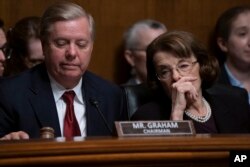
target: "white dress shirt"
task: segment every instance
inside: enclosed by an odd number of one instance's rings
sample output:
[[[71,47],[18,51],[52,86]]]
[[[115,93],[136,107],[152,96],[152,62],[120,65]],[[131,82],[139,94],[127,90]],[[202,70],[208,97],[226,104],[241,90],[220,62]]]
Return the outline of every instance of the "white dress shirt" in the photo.
[[[77,85],[72,89],[69,89],[74,91],[76,95],[74,99],[74,110],[76,118],[77,119],[81,134],[82,137],[86,137],[86,114],[85,116],[86,106],[84,100],[83,102],[82,88],[81,90],[82,82],[82,78]],[[66,104],[62,98],[62,96],[65,91],[70,91],[68,90],[67,90],[53,79],[52,76],[49,75],[52,90],[56,105],[58,117],[59,118],[60,128],[62,136],[63,136],[64,119],[66,112]]]

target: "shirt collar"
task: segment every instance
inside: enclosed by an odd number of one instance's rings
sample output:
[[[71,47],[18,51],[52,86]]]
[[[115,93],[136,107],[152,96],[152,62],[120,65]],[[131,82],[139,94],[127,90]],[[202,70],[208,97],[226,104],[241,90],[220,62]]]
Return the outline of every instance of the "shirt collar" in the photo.
[[[241,87],[239,88],[244,88],[243,84],[233,76],[233,75],[230,71],[227,65],[226,64],[225,62],[224,65],[224,66],[229,78],[230,83],[234,86]],[[250,92],[248,92],[248,101],[250,105]]]
[[[232,73],[230,71],[227,65],[226,64],[225,62],[224,66],[229,78],[230,83],[234,86],[235,86],[239,87],[244,88],[242,83],[234,77]]]
[[[60,99],[65,91],[69,91],[69,89],[65,89],[62,85],[57,82],[50,74],[48,74],[49,76],[50,82],[54,97],[56,103],[59,99]],[[81,85],[82,87],[82,77],[79,82],[74,88],[70,89],[74,91],[76,95],[76,100],[80,102],[82,105],[83,103],[83,99]]]

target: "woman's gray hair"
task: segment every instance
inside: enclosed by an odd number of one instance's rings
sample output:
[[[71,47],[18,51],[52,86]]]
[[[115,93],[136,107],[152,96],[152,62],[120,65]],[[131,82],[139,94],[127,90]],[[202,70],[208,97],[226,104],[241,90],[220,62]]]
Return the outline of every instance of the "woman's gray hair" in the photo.
[[[64,1],[62,2],[58,2],[48,8],[47,9],[44,13],[42,17],[40,28],[41,28],[40,33],[40,37],[43,43],[47,41],[50,34],[51,29],[51,25],[58,21],[62,21],[73,20],[82,17],[86,17],[88,20],[90,27],[90,31],[92,39],[94,40],[95,34],[95,28],[93,17],[88,13],[80,6],[76,4],[69,2]]]

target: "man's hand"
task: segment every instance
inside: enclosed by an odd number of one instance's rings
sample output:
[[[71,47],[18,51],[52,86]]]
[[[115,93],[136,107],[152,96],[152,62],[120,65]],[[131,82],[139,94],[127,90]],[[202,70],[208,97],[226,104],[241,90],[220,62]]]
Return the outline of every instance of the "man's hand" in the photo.
[[[1,138],[0,139],[1,140],[18,140],[25,139],[29,139],[29,136],[26,132],[22,131],[18,131],[16,132],[12,132],[6,135]]]

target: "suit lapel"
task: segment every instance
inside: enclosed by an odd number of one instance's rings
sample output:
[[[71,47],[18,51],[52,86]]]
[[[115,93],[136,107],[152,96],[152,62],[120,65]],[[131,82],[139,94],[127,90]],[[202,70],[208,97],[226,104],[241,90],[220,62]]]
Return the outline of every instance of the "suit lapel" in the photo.
[[[34,75],[32,75],[31,82],[32,83],[30,89],[29,96],[29,100],[31,105],[34,110],[41,127],[45,127],[48,126],[54,128],[55,132],[55,136],[61,136],[60,128],[59,123],[56,106],[53,95],[48,76],[46,72],[45,66],[43,64],[38,70],[34,72]]]
[[[103,98],[100,91],[99,92],[99,88],[95,86],[94,82],[91,81],[92,79],[89,72],[86,72],[83,78],[82,90],[83,90],[84,97],[86,104],[86,110],[87,132],[87,136],[94,136],[99,135],[107,130],[104,124],[102,124],[103,121],[94,103],[94,101],[98,105],[100,112],[104,112],[103,103]]]

